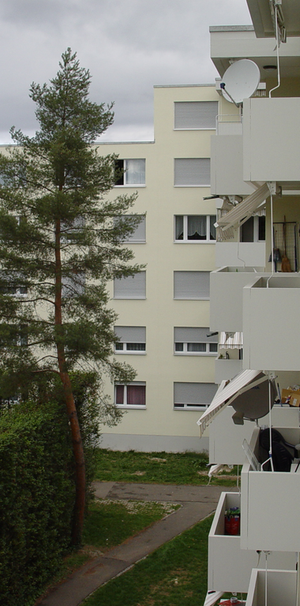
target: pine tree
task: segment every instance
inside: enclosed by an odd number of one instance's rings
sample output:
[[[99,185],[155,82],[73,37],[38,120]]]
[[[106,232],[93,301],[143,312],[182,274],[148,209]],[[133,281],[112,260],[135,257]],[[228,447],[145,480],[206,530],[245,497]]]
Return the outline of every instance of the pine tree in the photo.
[[[85,505],[85,466],[81,435],[72,385],[72,372],[82,368],[88,371],[109,372],[112,380],[129,381],[136,375],[129,366],[119,364],[111,357],[114,334],[115,315],[108,307],[107,282],[113,278],[133,275],[142,268],[132,263],[133,253],[122,245],[126,236],[134,231],[138,223],[137,217],[129,213],[136,196],[120,195],[112,202],[107,195],[114,186],[116,155],[101,157],[97,152],[96,140],[113,122],[112,105],[97,104],[89,100],[90,72],[82,68],[69,47],[62,55],[57,75],[46,85],[31,84],[30,97],[35,103],[39,129],[33,138],[12,127],[11,134],[14,144],[7,152],[0,154],[0,394],[3,399],[13,393],[23,399],[34,393],[36,398],[41,398],[41,385],[45,376],[51,384],[51,378],[59,377],[71,429],[76,473],[76,493],[74,542],[80,541]]]

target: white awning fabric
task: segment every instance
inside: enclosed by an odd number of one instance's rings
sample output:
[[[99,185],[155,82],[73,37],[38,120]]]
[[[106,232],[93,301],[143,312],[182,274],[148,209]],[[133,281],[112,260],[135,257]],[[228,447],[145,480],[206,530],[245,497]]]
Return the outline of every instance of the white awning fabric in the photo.
[[[242,349],[243,347],[243,332],[221,332],[220,334],[219,341],[219,345],[220,349]]]
[[[220,218],[215,225],[215,227],[220,227],[224,232],[230,228],[234,227],[236,228],[241,226],[244,222],[248,220],[257,209],[262,208],[266,204],[266,199],[270,194],[269,186],[265,183],[232,209],[225,215]]]
[[[252,370],[244,370],[235,377],[229,382],[223,381],[211,403],[202,416],[197,422],[200,428],[200,437],[213,419],[219,412],[233,401],[241,394],[268,379],[268,376],[264,375],[258,379],[258,376],[262,374],[262,371]]]
[[[222,596],[224,592],[220,591],[208,591],[206,597],[204,604],[204,606],[214,606],[214,605]]]

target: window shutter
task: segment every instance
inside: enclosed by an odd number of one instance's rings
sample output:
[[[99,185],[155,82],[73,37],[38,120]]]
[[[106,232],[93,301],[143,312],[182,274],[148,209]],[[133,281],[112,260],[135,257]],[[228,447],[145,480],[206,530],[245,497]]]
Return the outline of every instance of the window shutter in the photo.
[[[206,336],[210,333],[210,329],[207,327],[174,327],[174,341],[177,343],[218,343],[218,335],[211,337]]]
[[[146,271],[138,272],[134,276],[124,277],[114,280],[114,298],[119,299],[144,299],[146,296]]]
[[[115,333],[116,335],[122,343],[146,343],[146,328],[137,326],[115,326]]]
[[[174,299],[201,299],[208,300],[210,293],[210,272],[200,271],[174,271]]]
[[[143,216],[139,224],[135,230],[133,234],[128,237],[128,241],[135,242],[146,242],[146,218],[147,217]]]
[[[218,101],[209,101],[207,102],[175,102],[175,129],[199,129],[203,128],[212,129],[216,129],[216,118],[218,111]]]
[[[180,158],[175,160],[174,173],[174,186],[210,186],[210,158]]]
[[[175,382],[174,385],[174,404],[184,404],[205,406],[210,404],[217,390],[217,385],[213,383],[187,383]]]

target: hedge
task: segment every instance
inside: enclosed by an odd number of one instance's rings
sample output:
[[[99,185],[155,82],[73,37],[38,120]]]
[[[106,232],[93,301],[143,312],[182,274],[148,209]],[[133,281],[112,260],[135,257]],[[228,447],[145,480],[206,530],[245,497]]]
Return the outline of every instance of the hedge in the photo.
[[[54,404],[47,404],[39,407],[35,404],[26,403],[21,405],[16,405],[0,417],[0,602],[2,606],[31,606],[45,585],[51,578],[59,567],[63,555],[70,547],[73,512],[75,497],[75,485],[73,473],[73,457],[68,424],[64,408]]]

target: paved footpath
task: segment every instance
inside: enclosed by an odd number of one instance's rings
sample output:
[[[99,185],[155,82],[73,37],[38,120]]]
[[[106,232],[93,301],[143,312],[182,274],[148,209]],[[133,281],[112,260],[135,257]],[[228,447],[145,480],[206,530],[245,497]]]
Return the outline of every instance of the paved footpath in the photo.
[[[114,483],[115,482],[94,482],[95,496],[100,499],[123,500],[154,501],[180,503],[181,507],[176,511],[118,546],[91,560],[66,580],[53,589],[43,600],[39,602],[39,606],[79,606],[83,600],[100,586],[128,569],[134,564],[158,548],[212,513],[216,508],[220,493],[224,490],[233,492],[237,489],[218,486],[184,486]]]

